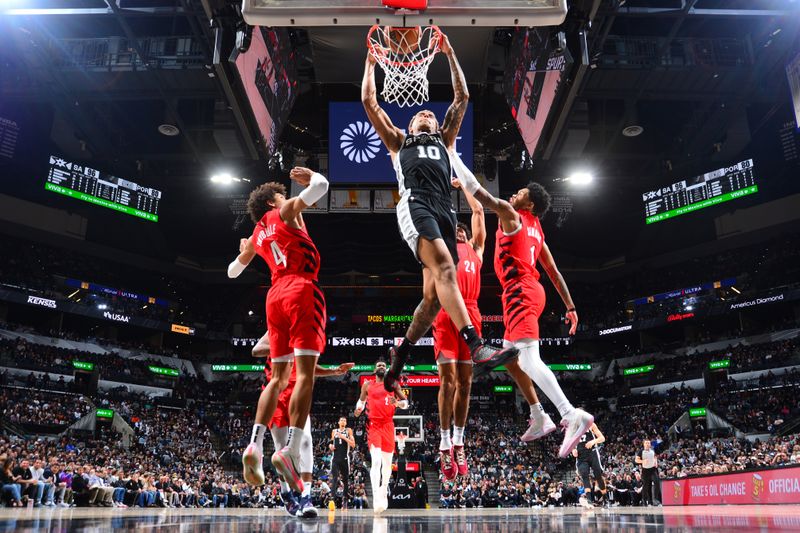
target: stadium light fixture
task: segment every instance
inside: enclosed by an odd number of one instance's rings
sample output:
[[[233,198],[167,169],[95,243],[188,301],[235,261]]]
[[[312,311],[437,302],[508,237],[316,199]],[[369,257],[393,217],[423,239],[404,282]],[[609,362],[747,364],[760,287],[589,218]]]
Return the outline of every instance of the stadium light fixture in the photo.
[[[223,173],[215,174],[211,176],[211,181],[218,184],[227,185],[236,180],[230,173],[224,172]]]
[[[584,186],[589,185],[593,180],[593,175],[587,172],[574,172],[566,178],[565,182],[566,181],[576,186]]]

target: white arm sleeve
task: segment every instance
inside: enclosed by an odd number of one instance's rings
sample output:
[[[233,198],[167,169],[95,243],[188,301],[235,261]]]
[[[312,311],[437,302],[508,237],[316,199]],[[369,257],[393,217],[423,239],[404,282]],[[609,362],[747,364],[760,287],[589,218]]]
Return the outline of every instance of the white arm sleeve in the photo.
[[[329,183],[325,177],[318,173],[314,173],[311,178],[309,184],[298,196],[306,205],[311,206],[322,198],[327,192]]]
[[[469,170],[454,149],[450,154],[451,165],[462,187],[468,192],[473,195],[481,186],[474,174]]]
[[[358,410],[363,410],[365,407],[365,402],[360,400],[357,401],[356,408]]]
[[[241,263],[237,258],[229,264],[227,272],[229,278],[235,278],[239,276],[245,269],[247,265]]]

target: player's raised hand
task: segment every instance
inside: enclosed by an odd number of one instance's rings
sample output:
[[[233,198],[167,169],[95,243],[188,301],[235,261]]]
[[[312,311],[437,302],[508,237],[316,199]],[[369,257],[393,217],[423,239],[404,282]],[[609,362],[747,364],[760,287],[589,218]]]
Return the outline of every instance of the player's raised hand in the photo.
[[[439,46],[441,52],[447,55],[453,52],[453,49],[449,41],[449,38],[443,33],[441,33],[441,37],[439,39]]]
[[[294,167],[290,172],[290,179],[303,186],[307,186],[310,182],[311,178],[314,173],[311,169],[304,167]]]
[[[576,332],[579,320],[576,310],[572,308],[572,310],[567,311],[565,318],[565,323],[570,324],[569,335],[574,335]]]
[[[336,375],[343,375],[350,371],[355,365],[355,363],[351,362],[347,363],[344,363],[340,364],[336,370]]]
[[[248,244],[248,240],[247,238],[244,238],[240,239],[240,244],[239,249],[240,253],[244,253],[246,251]]]

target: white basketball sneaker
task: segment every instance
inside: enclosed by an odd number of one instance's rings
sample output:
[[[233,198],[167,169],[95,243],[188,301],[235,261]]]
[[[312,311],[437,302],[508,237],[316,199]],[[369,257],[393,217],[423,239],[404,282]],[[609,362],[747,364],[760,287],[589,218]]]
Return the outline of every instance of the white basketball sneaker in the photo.
[[[252,486],[260,486],[265,484],[265,475],[263,469],[263,450],[255,442],[251,442],[242,455],[243,475],[246,482]]]
[[[560,448],[558,456],[561,458],[566,458],[576,446],[583,434],[587,432],[594,422],[594,417],[581,409],[574,409],[572,412],[563,418],[560,423],[565,432],[564,439]]]
[[[522,442],[531,442],[543,437],[557,429],[557,427],[552,420],[549,415],[545,414],[541,417],[531,417],[529,420],[529,424],[528,428],[521,438]]]

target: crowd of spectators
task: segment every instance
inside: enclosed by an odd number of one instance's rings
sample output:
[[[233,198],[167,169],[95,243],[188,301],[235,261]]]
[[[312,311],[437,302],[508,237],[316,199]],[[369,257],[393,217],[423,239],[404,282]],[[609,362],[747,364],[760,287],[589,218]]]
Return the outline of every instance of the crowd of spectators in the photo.
[[[93,405],[85,398],[81,396],[41,390],[33,390],[29,388],[7,387],[0,387],[0,419],[9,421],[16,424],[27,424],[45,426],[67,426],[79,420],[93,409]]]

